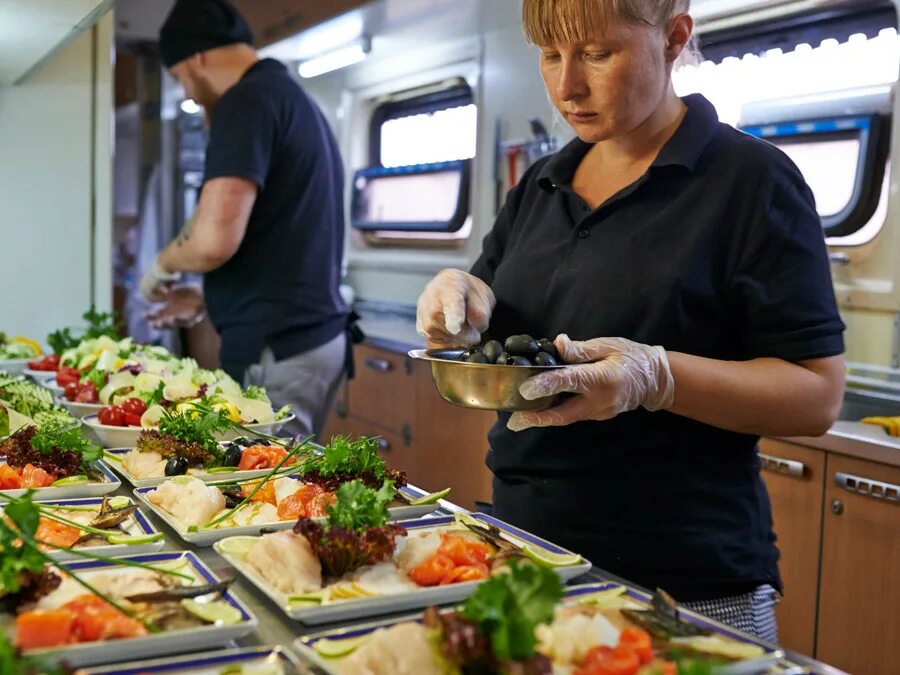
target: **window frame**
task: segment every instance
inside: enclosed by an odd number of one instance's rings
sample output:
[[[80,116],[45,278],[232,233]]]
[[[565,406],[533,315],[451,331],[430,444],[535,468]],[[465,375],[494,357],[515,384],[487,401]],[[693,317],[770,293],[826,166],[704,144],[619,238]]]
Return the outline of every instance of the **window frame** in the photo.
[[[856,233],[868,223],[877,210],[881,196],[890,149],[891,127],[890,117],[882,114],[869,114],[844,117],[821,118],[765,125],[750,125],[738,127],[744,132],[778,145],[777,140],[798,142],[821,141],[830,134],[845,134],[849,132],[859,132],[860,153],[850,200],[842,210],[835,214],[821,217],[823,232],[827,238],[843,237]]]

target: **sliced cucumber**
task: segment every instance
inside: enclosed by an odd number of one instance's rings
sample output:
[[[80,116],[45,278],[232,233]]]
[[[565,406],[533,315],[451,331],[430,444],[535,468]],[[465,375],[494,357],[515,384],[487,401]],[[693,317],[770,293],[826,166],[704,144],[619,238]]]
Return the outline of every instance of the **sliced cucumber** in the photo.
[[[440,491],[424,495],[415,499],[410,500],[410,505],[415,506],[434,504],[448,496],[453,489],[449,487]]]
[[[150,535],[139,535],[133,536],[121,534],[123,535],[114,534],[107,537],[107,541],[111,544],[116,545],[141,545],[155,542],[161,540],[164,536],[162,532]]]
[[[87,475],[73,475],[58,480],[52,483],[50,487],[63,487],[80,485],[88,483],[89,479]]]

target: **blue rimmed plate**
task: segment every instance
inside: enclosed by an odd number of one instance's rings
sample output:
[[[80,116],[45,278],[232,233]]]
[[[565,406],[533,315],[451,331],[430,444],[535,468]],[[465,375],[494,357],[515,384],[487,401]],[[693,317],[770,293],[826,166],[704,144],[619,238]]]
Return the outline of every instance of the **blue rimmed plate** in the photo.
[[[165,544],[161,537],[155,541],[132,544],[111,544],[106,542],[77,546],[75,550],[108,557],[132,555],[157,551]],[[139,509],[109,532],[133,537],[150,537],[160,533]],[[76,499],[44,501],[36,502],[43,505],[57,507],[59,515],[70,519],[75,512],[94,507],[99,511],[103,498]],[[68,550],[55,549],[47,552],[49,556],[58,561],[63,562],[82,559],[78,555]],[[124,496],[112,497],[114,508],[126,508],[134,503],[131,498]],[[122,503],[115,503],[117,499]]]
[[[197,531],[189,531],[168,512],[148,500],[147,494],[155,490],[154,486],[134,489],[134,496],[151,512],[163,520],[184,542],[198,546],[211,546],[216,542],[228,537],[259,535],[263,529],[272,531],[291,529],[296,522],[296,518],[246,526],[208,529],[201,529]],[[440,504],[416,505],[400,505],[389,508],[392,520],[403,520],[425,516],[440,508]],[[400,491],[412,500],[426,496],[426,492],[413,486],[404,486]],[[219,473],[217,480],[227,480]],[[224,474],[229,477],[235,474]]]
[[[739,642],[756,645],[764,651],[761,657],[732,663],[715,670],[717,675],[754,675],[792,672],[793,665],[785,661],[784,651],[772,645],[686,609],[680,608],[679,613],[683,620],[709,630],[712,634]],[[316,643],[323,639],[331,641],[352,640],[360,645],[364,642],[364,638],[380,628],[386,628],[400,623],[421,621],[421,614],[370,622],[346,628],[328,630],[298,637],[293,646],[303,658],[329,674],[340,672],[341,662],[353,649],[342,657],[330,658],[322,656],[316,649]],[[610,581],[567,587],[561,604],[576,604],[590,595],[623,588],[621,584]],[[650,603],[651,595],[625,585],[623,595],[636,607],[645,607]]]
[[[80,671],[77,675],[155,675],[159,674],[174,675],[220,675],[224,672],[245,673],[257,675],[292,675],[299,670],[297,659],[291,653],[280,647],[252,647],[249,648],[222,650],[200,654],[149,660],[92,668]]]
[[[102,460],[94,462],[94,466],[102,475],[104,480],[89,480],[88,482],[61,486],[51,486],[34,489],[34,500],[65,499],[87,497],[101,497],[114,491],[120,487],[121,483]],[[19,489],[11,489],[1,491],[6,495],[13,497],[19,497],[28,491],[24,488]],[[6,458],[0,458],[0,464],[6,464]]]
[[[138,637],[73,644],[51,648],[31,650],[25,653],[47,662],[64,659],[74,667],[87,666],[115,660],[138,659],[212,647],[244,636],[256,629],[259,621],[246,606],[231,591],[226,591],[220,598],[240,612],[241,619],[238,623],[225,625],[209,624],[191,628],[170,630]],[[214,584],[222,581],[192,552],[171,552],[130,556],[118,559],[158,566],[165,564],[193,577],[192,585]],[[114,570],[121,570],[123,574],[135,569],[119,565],[114,561],[88,561],[66,564],[66,569],[74,571],[87,581]]]
[[[216,543],[215,550],[283,611],[290,618],[312,625],[351,620],[461,601],[470,595],[478,585],[477,581],[464,582],[383,595],[351,599],[316,605],[290,603],[286,594],[273,587],[245,562],[245,554],[236,552],[237,547],[229,546],[227,539]],[[504,538],[520,548],[529,543],[534,548],[558,555],[573,555],[572,552],[485,514],[471,513],[471,517],[498,527]],[[455,516],[440,516],[400,522],[411,533],[454,528]],[[557,572],[564,582],[590,571],[591,563],[582,559],[580,563],[556,568]],[[246,548],[248,541],[242,538],[240,548]]]

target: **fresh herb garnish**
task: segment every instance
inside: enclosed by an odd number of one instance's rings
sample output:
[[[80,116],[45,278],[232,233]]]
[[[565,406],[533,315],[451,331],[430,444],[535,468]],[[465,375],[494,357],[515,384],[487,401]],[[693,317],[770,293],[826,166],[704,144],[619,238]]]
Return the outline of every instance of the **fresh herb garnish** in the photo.
[[[361,480],[353,480],[340,486],[336,494],[336,503],[328,506],[326,511],[330,528],[337,527],[360,533],[364,532],[371,527],[380,527],[387,523],[390,517],[387,505],[394,499],[395,489],[392,483],[386,479],[378,491],[368,488]]]
[[[47,420],[42,426],[38,427],[31,439],[31,445],[34,449],[43,454],[49,454],[60,451],[80,454],[82,467],[88,468],[94,460],[99,460],[103,453],[102,448],[85,438],[76,422],[55,418]]]
[[[552,622],[556,604],[562,596],[563,590],[559,576],[552,570],[516,560],[510,560],[508,573],[499,574],[479,584],[472,596],[466,601],[460,613],[462,617],[476,623],[481,634],[489,638],[494,656],[501,662],[526,660],[535,655],[535,629],[539,624]]]
[[[174,410],[165,410],[157,425],[160,435],[169,435],[184,443],[195,443],[201,446],[210,454],[217,458],[221,456],[222,452],[215,437],[215,433],[227,431],[233,427],[234,423],[228,419],[225,412],[214,409],[207,404],[201,402],[184,408],[180,411]]]
[[[114,313],[97,312],[93,304],[89,310],[82,315],[82,319],[88,324],[84,332],[79,336],[73,335],[72,329],[67,327],[51,332],[47,337],[47,343],[56,355],[78,346],[83,341],[103,336],[107,336],[113,339],[118,339],[123,324],[117,320]]]
[[[164,400],[165,381],[160,381],[152,392],[142,392],[139,396],[148,408],[159,403]]]
[[[251,399],[258,400],[270,403],[270,400],[264,388],[256,385],[249,385],[243,393],[244,397]]]
[[[47,342],[53,353],[60,355],[67,350],[73,348],[78,345],[81,340],[73,335],[70,328],[63,328],[52,332],[47,337]]]
[[[41,553],[32,547],[21,544],[23,534],[33,539],[39,523],[39,510],[29,499],[20,499],[5,506],[4,513],[5,517],[0,518],[0,597],[17,592],[21,589],[23,580],[30,574],[39,574],[43,572],[45,559]]]
[[[72,671],[60,666],[49,666],[41,660],[28,656],[23,655],[10,641],[4,633],[0,632],[0,672],[4,675],[64,675]]]

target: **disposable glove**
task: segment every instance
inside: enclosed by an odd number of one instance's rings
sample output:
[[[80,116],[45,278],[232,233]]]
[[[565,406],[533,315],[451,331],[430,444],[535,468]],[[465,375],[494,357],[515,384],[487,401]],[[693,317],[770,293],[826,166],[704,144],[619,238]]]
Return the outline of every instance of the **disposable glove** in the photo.
[[[139,289],[142,296],[149,302],[158,302],[164,299],[165,291],[166,286],[182,278],[180,273],[174,273],[163,269],[160,265],[157,256],[144,272],[140,282]]]
[[[529,401],[565,392],[579,394],[558,405],[543,411],[513,413],[507,425],[510,430],[519,431],[532,427],[563,426],[586,420],[606,420],[641,406],[652,411],[666,409],[672,405],[674,398],[674,383],[665,350],[658,346],[649,346],[621,338],[601,338],[580,342],[570,340],[567,335],[560,335],[554,343],[565,363],[577,364],[547,372],[528,379],[520,387],[520,394]]]
[[[492,290],[481,279],[456,269],[444,269],[427,284],[417,303],[417,332],[427,338],[430,346],[435,348],[446,347],[467,346],[480,343],[481,333],[487,329],[496,301]]]

